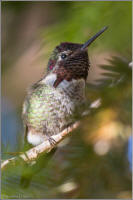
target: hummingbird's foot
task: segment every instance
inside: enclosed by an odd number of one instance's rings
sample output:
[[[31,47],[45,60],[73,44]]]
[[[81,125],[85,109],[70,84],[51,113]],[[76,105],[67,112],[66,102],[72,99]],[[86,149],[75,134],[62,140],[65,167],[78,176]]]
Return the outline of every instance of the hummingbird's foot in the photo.
[[[48,137],[48,140],[51,146],[55,146],[56,145],[56,141],[51,137]]]

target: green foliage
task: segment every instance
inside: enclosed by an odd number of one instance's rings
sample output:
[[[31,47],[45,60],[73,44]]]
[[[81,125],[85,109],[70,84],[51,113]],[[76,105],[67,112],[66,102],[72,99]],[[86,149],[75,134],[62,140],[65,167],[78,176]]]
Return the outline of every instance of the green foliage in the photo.
[[[110,2],[73,2],[68,6],[67,2],[63,8],[62,5],[64,2],[60,4],[60,9],[65,12],[61,12],[57,21],[54,25],[48,26],[48,28],[42,31],[42,35],[44,39],[44,43],[47,43],[54,47],[54,46],[63,41],[67,41],[83,43],[91,36],[105,26],[109,26],[107,32],[102,35],[100,39],[97,39],[92,48],[97,46],[101,49],[106,48],[110,49],[110,51],[114,50],[122,53],[128,57],[129,52],[131,55],[131,31],[132,33],[131,24],[131,2],[114,2],[108,1]]]

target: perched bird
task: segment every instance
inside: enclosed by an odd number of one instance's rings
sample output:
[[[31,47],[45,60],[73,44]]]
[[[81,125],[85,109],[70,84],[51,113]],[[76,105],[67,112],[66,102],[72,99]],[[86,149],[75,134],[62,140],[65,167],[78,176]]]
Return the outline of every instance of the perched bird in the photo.
[[[89,40],[83,44],[76,43],[64,42],[55,48],[51,55],[48,63],[46,75],[42,77],[39,81],[31,86],[28,92],[23,105],[23,111],[22,115],[25,129],[25,141],[34,146],[38,145],[48,139],[51,144],[55,143],[51,137],[51,136],[59,133],[65,128],[75,121],[75,114],[79,109],[85,102],[85,84],[87,79],[89,67],[90,65],[88,57],[88,46],[99,36],[108,28],[105,27],[101,30]],[[26,175],[22,177],[21,182],[24,186]]]

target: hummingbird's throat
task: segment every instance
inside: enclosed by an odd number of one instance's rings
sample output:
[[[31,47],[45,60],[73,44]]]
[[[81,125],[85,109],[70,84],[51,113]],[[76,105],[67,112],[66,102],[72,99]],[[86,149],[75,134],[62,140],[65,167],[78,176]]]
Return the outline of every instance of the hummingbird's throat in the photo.
[[[55,88],[63,81],[63,78],[59,77],[58,76],[53,85],[54,89]]]
[[[54,87],[56,88],[57,87],[61,88],[68,87],[69,83],[69,82],[60,77],[57,77],[57,74],[53,73],[50,74],[45,77],[46,78],[41,81],[41,82]]]
[[[73,79],[70,81],[64,80],[66,79],[61,79],[57,78],[57,74],[53,73],[52,73],[48,75],[41,81],[41,84],[45,84],[44,83],[53,87],[58,88],[56,87],[60,88],[65,89],[69,87],[71,85],[72,85],[73,82],[75,86],[76,82],[79,84],[80,80],[81,82],[86,82],[82,79],[83,80],[79,79],[79,80]]]

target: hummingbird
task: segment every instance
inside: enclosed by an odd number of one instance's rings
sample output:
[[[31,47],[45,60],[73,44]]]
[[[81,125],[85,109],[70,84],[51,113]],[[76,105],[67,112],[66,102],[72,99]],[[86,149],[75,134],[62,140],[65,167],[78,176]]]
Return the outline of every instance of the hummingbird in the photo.
[[[86,42],[83,44],[78,43],[64,42],[57,46],[56,46],[51,55],[48,62],[46,74],[38,81],[29,88],[27,92],[27,95],[24,101],[22,113],[22,117],[23,119],[25,132],[24,136],[25,142],[33,146],[36,146],[48,139],[51,144],[55,144],[51,136],[56,135],[75,121],[75,114],[79,109],[86,102],[85,93],[85,87],[89,69],[90,65],[88,54],[88,46],[108,28],[106,26],[97,33]]]

